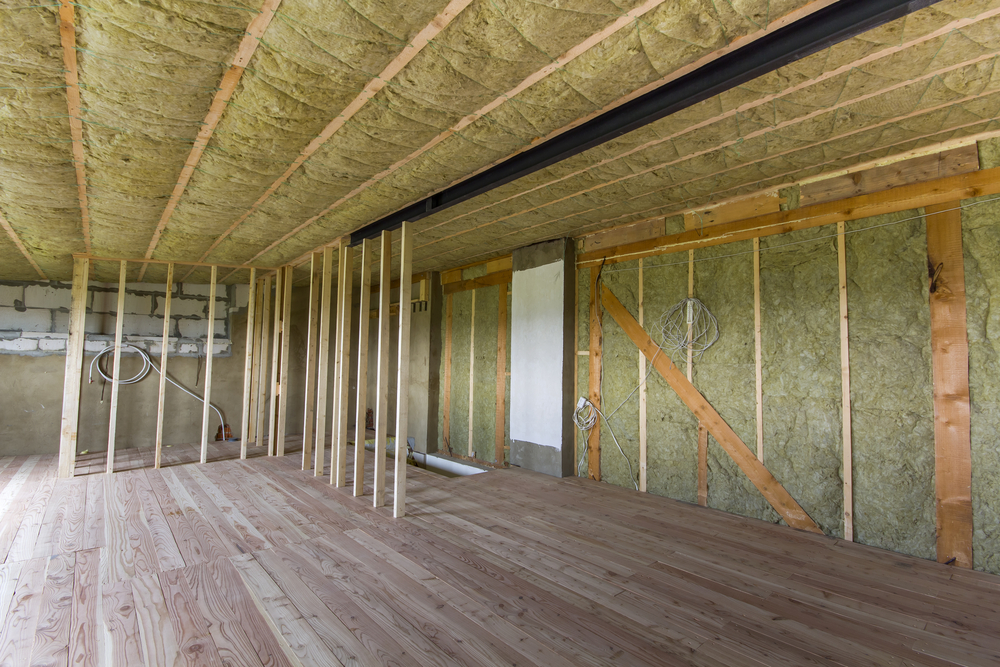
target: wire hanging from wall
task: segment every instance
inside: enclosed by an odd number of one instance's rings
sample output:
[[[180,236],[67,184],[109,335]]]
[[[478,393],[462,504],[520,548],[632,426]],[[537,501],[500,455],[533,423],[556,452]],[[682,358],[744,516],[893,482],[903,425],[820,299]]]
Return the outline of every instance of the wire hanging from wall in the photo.
[[[661,349],[668,353],[691,350],[695,356],[700,358],[703,353],[718,341],[720,333],[717,319],[698,298],[683,299],[661,315],[659,322],[661,337]]]

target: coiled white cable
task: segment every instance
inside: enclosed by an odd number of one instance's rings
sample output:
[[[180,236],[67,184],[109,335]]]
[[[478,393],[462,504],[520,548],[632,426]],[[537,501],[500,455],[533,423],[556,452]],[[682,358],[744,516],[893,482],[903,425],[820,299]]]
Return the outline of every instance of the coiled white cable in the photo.
[[[578,428],[589,436],[589,432],[596,425],[598,415],[600,415],[612,436],[617,447],[628,465],[630,478],[638,492],[639,487],[634,474],[631,462],[624,452],[611,426],[610,422],[596,406],[589,400],[581,397],[573,414],[573,419]],[[584,455],[578,463],[578,474],[579,476],[581,466],[586,455],[586,450],[585,448]]]
[[[118,380],[120,385],[127,385],[134,384],[145,378],[151,368],[159,373],[159,369],[154,365],[146,351],[132,344],[125,343],[121,345],[122,350],[128,348],[139,354],[143,361],[143,367],[131,378]],[[99,360],[107,354],[114,351],[116,345],[109,345],[97,354],[91,361],[88,379],[88,383],[93,383],[93,373],[95,365],[100,376],[107,382],[112,382],[113,378],[101,366]],[[203,403],[205,399],[192,392],[171,378],[167,375],[165,379],[185,393]],[[221,424],[225,425],[225,419],[220,409],[209,402],[210,407],[218,414]]]

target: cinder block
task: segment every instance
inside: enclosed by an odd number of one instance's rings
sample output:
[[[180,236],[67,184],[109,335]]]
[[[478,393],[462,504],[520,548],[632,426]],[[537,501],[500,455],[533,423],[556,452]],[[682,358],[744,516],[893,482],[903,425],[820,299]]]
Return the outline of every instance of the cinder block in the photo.
[[[30,284],[25,287],[25,294],[24,299],[25,305],[31,308],[53,308],[64,307],[68,308],[71,304],[71,288],[56,287],[47,283]]]
[[[208,304],[206,299],[178,298],[173,298],[171,305],[171,316],[177,316],[188,317],[192,316],[202,318],[207,317]]]
[[[44,351],[52,352],[61,351],[65,352],[67,342],[65,338],[55,339],[50,339],[47,338],[38,340],[38,349]]]
[[[123,330],[123,334],[127,336],[154,336],[162,333],[162,319],[153,317],[148,315],[128,314],[124,316]]]
[[[143,315],[149,315],[152,311],[152,295],[142,295],[130,293],[127,290],[125,298],[125,312],[128,313]]]
[[[15,338],[17,339],[0,340],[0,352],[11,353],[24,353],[38,350],[38,340],[29,338]]]
[[[0,306],[4,306],[13,307],[15,300],[19,300],[23,301],[24,297],[24,286],[20,285],[12,286],[4,285],[0,285]]]
[[[203,339],[207,334],[207,320],[195,320],[183,319],[179,321],[179,328],[181,337],[189,339]]]
[[[232,307],[239,309],[246,308],[249,302],[249,285],[236,285],[235,288],[234,302]]]
[[[11,307],[0,307],[0,330],[7,330],[37,332],[50,332],[52,327],[52,313],[49,309],[33,308],[20,312]]]
[[[180,285],[180,293],[186,295],[191,295],[208,297],[210,293],[210,286],[206,284],[194,284],[184,283]]]
[[[180,345],[179,355],[189,355],[191,356],[199,354],[199,345],[192,343],[185,343]]]

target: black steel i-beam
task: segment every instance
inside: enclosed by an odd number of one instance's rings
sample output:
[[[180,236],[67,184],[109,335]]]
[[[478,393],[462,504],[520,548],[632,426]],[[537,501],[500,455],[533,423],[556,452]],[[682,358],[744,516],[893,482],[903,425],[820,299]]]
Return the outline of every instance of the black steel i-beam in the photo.
[[[556,163],[670,115],[842,41],[934,4],[940,0],[840,0],[670,82],[480,173],[369,224],[351,233],[351,244],[358,244],[365,238],[375,238],[383,231],[397,228],[405,221],[416,221]]]

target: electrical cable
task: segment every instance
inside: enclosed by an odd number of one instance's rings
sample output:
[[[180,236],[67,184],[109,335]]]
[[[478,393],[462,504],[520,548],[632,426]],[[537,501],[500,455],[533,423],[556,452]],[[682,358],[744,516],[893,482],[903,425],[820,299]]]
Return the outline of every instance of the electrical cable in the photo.
[[[159,370],[152,362],[147,352],[141,348],[131,344],[122,343],[121,350],[130,349],[139,354],[143,361],[143,367],[131,378],[118,380],[120,385],[128,385],[137,383],[146,377],[151,368],[159,374]],[[95,365],[100,376],[107,382],[113,382],[113,377],[102,368],[99,360],[107,354],[115,350],[116,345],[109,345],[97,354],[91,361],[88,379],[88,383],[93,383],[93,374]],[[185,393],[205,404],[204,398],[192,392],[174,380],[166,374],[165,379]],[[211,403],[207,404],[219,415],[220,424],[225,425],[225,420],[222,411]]]

